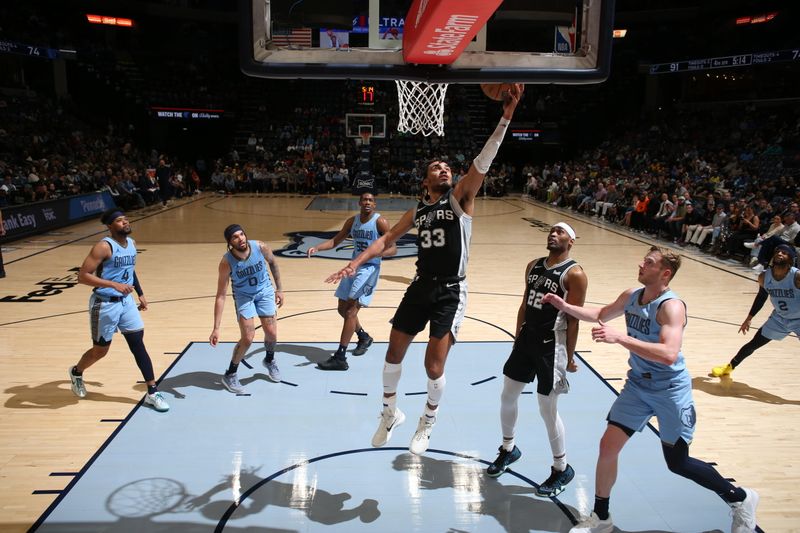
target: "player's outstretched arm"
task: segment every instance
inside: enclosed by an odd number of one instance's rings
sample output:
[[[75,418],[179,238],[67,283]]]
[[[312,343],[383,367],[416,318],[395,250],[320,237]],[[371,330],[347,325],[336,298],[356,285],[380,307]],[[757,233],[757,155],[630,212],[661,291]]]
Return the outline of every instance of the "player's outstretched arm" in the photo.
[[[503,104],[503,114],[497,127],[487,141],[481,152],[474,160],[468,171],[455,187],[453,192],[454,196],[464,207],[464,203],[470,204],[481,189],[485,176],[502,142],[507,128],[518,104],[522,97],[524,90],[524,84],[514,84]]]
[[[373,258],[380,256],[385,251],[395,244],[397,240],[411,229],[414,225],[414,219],[415,209],[412,208],[405,213],[397,224],[375,241],[355,258],[350,261],[346,266],[328,277],[325,281],[328,283],[336,283],[345,277],[351,277],[361,265]]]
[[[350,233],[355,217],[355,216],[347,219],[339,232],[332,238],[318,245],[318,246],[309,248],[307,255],[310,258],[319,251],[323,251],[332,249],[340,244]]]
[[[762,272],[758,278],[759,290],[756,295],[747,316],[740,326],[738,331],[743,334],[747,334],[750,328],[751,321],[762,308],[768,299],[769,296],[764,287],[765,274]]]
[[[542,300],[542,304],[550,304],[571,316],[583,321],[592,322],[607,321],[622,315],[624,311],[625,304],[635,289],[629,289],[624,292],[613,302],[602,307],[597,307],[591,308],[578,306],[567,302],[557,295],[550,293],[546,294]]]

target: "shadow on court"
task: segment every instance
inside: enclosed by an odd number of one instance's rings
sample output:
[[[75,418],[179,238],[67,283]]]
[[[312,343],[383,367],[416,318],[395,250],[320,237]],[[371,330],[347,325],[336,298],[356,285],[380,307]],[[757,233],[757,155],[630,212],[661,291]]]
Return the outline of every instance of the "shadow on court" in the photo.
[[[6,408],[21,409],[57,409],[67,406],[74,405],[81,401],[109,402],[135,405],[139,400],[121,396],[111,396],[96,391],[103,386],[102,382],[92,381],[85,381],[87,388],[87,397],[82,400],[77,397],[70,391],[70,380],[59,380],[33,386],[21,385],[5,389],[5,393],[11,395],[4,404]]]
[[[365,499],[357,505],[347,508],[344,504],[353,497],[347,492],[331,493],[316,486],[302,485],[282,482],[272,479],[265,483],[261,483],[263,479],[255,474],[261,467],[240,470],[237,480],[232,476],[227,476],[206,492],[187,501],[187,506],[191,509],[199,509],[203,516],[212,520],[219,520],[233,504],[236,508],[234,514],[235,519],[240,519],[246,516],[262,514],[269,506],[298,510],[304,513],[310,521],[326,525],[333,525],[357,519],[364,523],[374,522],[381,514],[378,508],[378,502],[373,499]],[[258,487],[237,503],[225,499],[221,500],[211,501],[212,496],[229,493],[234,483],[238,483],[243,487]]]
[[[220,364],[222,369],[219,373],[203,371],[189,372],[166,378],[161,381],[158,385],[159,391],[170,394],[179,399],[186,399],[186,394],[178,389],[194,388],[215,391],[226,391],[221,382],[222,375],[226,367],[227,362]],[[257,373],[247,376],[240,376],[240,383],[245,386],[257,381],[265,381],[269,383],[273,383],[265,373]]]
[[[692,388],[714,396],[739,398],[763,403],[781,405],[800,405],[800,401],[796,400],[789,400],[757,388],[752,387],[742,382],[736,382],[729,376],[724,376],[721,378],[699,377],[693,378],[692,383]]]

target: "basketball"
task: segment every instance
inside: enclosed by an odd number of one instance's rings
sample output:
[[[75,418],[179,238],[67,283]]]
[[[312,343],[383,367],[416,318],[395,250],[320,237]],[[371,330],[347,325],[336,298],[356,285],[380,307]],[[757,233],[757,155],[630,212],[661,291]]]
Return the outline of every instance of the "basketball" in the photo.
[[[503,101],[513,86],[513,83],[487,83],[481,84],[481,88],[484,94],[492,100]]]

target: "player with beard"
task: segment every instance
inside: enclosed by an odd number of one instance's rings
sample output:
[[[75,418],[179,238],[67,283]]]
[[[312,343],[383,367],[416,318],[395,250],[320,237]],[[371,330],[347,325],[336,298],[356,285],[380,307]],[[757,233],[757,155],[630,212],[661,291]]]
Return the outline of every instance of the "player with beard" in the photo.
[[[536,379],[539,410],[548,433],[553,459],[550,476],[537,487],[537,494],[546,497],[557,496],[574,477],[574,469],[567,463],[565,429],[557,409],[558,396],[569,391],[566,372],[576,370],[573,360],[577,340],[579,321],[548,304],[541,303],[545,294],[555,294],[578,307],[583,306],[588,282],[584,270],[569,256],[576,237],[574,229],[563,221],[550,228],[547,241],[548,256],[531,261],[525,269],[525,289],[517,316],[515,344],[503,370],[504,378],[500,413],[502,440],[497,459],[487,468],[487,476],[498,477],[522,455],[514,440],[519,398],[526,385]]]
[[[358,318],[360,307],[367,307],[370,303],[379,279],[381,262],[382,258],[396,254],[397,248],[393,246],[380,256],[361,265],[355,276],[343,279],[337,289],[335,294],[338,299],[338,313],[344,320],[338,349],[328,360],[318,363],[317,367],[323,370],[346,371],[349,367],[346,357],[346,351],[354,332],[358,338],[357,346],[353,351],[354,355],[364,355],[374,339],[362,328]],[[360,214],[347,219],[342,228],[334,237],[314,247],[309,248],[307,255],[311,257],[319,251],[330,250],[339,245],[349,235],[353,242],[353,259],[374,241],[389,230],[389,222],[379,213],[375,212],[376,203],[373,193],[365,192],[359,197]]]
[[[422,182],[423,198],[416,207],[404,213],[399,222],[344,267],[325,280],[332,283],[353,276],[361,265],[380,255],[412,228],[417,228],[418,259],[416,276],[407,290],[394,316],[383,372],[383,408],[378,428],[372,439],[372,446],[381,447],[387,443],[396,427],[403,423],[405,416],[396,405],[396,395],[404,357],[415,336],[430,322],[430,333],[425,355],[425,366],[427,377],[427,402],[408,450],[415,454],[425,453],[445,386],[445,363],[451,346],[455,343],[465,310],[467,292],[466,271],[475,198],[498,150],[523,91],[523,84],[514,84],[503,104],[503,115],[497,127],[465,175],[453,186],[451,169],[444,161],[434,160],[425,167]]]
[[[143,342],[144,325],[139,311],[147,311],[147,302],[135,271],[137,252],[134,240],[129,237],[131,226],[123,211],[117,208],[111,208],[103,213],[100,221],[108,227],[110,235],[95,244],[81,266],[78,275],[78,282],[94,287],[89,301],[90,327],[93,346],[83,354],[78,363],[68,370],[73,393],[81,399],[87,395],[82,373],[107,354],[114,334],[117,329],[122,333],[135,359],[147,386],[147,393],[143,402],[161,413],[170,409],[163,396],[157,389],[152,362]],[[140,303],[135,303],[132,294],[135,290]]]
[[[800,336],[800,278],[800,270],[794,266],[796,255],[795,249],[790,244],[780,244],[774,249],[771,268],[759,274],[758,281],[760,288],[755,298],[747,317],[740,327],[739,332],[745,334],[749,331],[751,320],[763,306],[769,296],[773,309],[768,319],[749,342],[742,346],[729,363],[712,369],[712,375],[719,377],[730,375],[734,369],[756,350],[773,340],[781,340],[791,333]]]
[[[276,317],[277,307],[281,307],[284,301],[279,270],[272,250],[263,242],[255,240],[248,240],[244,231],[239,224],[231,224],[223,231],[228,248],[218,266],[218,284],[214,308],[214,324],[209,340],[212,347],[216,347],[219,340],[219,330],[229,281],[231,281],[236,309],[236,314],[241,336],[234,348],[230,364],[222,378],[222,384],[229,391],[236,394],[244,393],[244,389],[238,378],[238,366],[252,344],[255,334],[254,317],[259,317],[265,335],[264,344],[266,352],[263,362],[272,381],[280,382],[280,374],[274,355],[275,346],[277,339],[277,326]],[[274,287],[267,270],[267,263],[274,279]]]

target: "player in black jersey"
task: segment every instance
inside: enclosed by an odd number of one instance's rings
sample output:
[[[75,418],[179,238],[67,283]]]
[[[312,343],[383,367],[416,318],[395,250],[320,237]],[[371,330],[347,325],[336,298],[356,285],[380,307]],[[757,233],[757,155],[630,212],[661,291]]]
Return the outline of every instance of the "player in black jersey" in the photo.
[[[383,371],[383,409],[379,427],[372,439],[372,446],[379,447],[387,443],[395,427],[403,423],[405,416],[396,406],[396,393],[401,373],[401,365],[408,347],[416,335],[430,322],[430,334],[425,356],[425,367],[428,378],[426,407],[409,448],[412,453],[420,454],[427,450],[430,435],[445,385],[444,367],[450,348],[455,342],[465,309],[467,289],[465,278],[474,202],[523,92],[523,84],[514,84],[503,104],[503,115],[497,127],[462,179],[454,187],[450,168],[444,161],[434,160],[427,165],[422,182],[423,198],[414,209],[407,211],[397,224],[339,271],[325,280],[332,283],[353,275],[360,265],[377,256],[412,228],[416,226],[418,251],[417,272],[395,314]]]
[[[527,383],[537,380],[537,395],[540,413],[544,421],[550,442],[553,459],[550,476],[537,489],[537,495],[548,497],[557,496],[574,476],[574,469],[567,463],[564,425],[557,411],[558,395],[569,391],[566,372],[576,370],[573,359],[578,333],[578,321],[549,304],[542,304],[543,295],[552,293],[577,306],[583,306],[587,288],[587,278],[583,270],[569,255],[576,236],[572,227],[562,221],[551,227],[547,241],[548,256],[530,262],[525,269],[525,289],[517,317],[515,344],[503,370],[504,376],[500,415],[503,438],[497,459],[486,469],[489,477],[498,477],[522,455],[514,440],[519,398]]]

